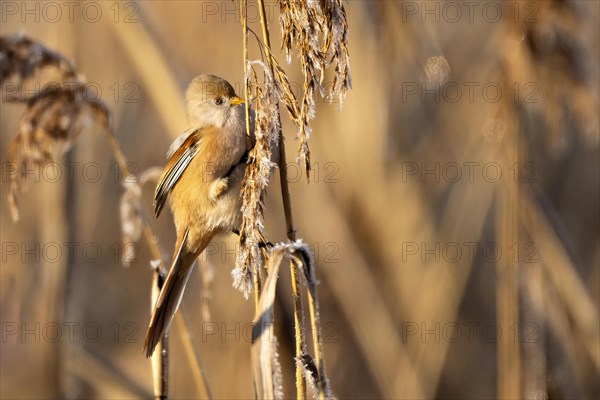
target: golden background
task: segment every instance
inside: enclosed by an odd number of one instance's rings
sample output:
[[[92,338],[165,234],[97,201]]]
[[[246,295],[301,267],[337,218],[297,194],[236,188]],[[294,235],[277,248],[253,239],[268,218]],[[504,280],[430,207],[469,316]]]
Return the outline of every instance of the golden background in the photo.
[[[598,398],[599,386],[598,304],[600,288],[598,111],[600,38],[599,31],[600,3],[595,1],[499,2],[348,1],[345,5],[348,15],[353,86],[342,107],[318,98],[311,142],[313,175],[309,185],[295,163],[295,131],[283,110],[294,214],[300,237],[314,248],[318,276],[327,371],[337,398],[495,398],[515,391],[523,398]],[[144,240],[129,268],[121,266],[119,207],[122,180],[102,129],[93,125],[79,137],[70,151],[56,160],[62,179],[54,179],[46,169],[20,198],[21,221],[12,222],[6,196],[8,189],[7,149],[16,132],[23,105],[8,104],[3,97],[0,124],[0,158],[2,162],[0,306],[2,327],[0,396],[4,398],[151,398],[150,364],[141,352],[150,309],[151,257]],[[101,2],[2,2],[2,36],[21,31],[70,58],[113,111],[113,127],[135,173],[164,164],[167,146],[186,126],[182,95],[188,82],[201,71],[224,76],[242,94],[243,70],[239,4],[232,1],[187,1]],[[202,321],[200,273],[192,275],[185,297],[192,337],[214,398],[251,398],[250,335],[254,305],[233,288],[230,273],[235,264],[236,237],[220,237],[211,248],[210,320]],[[276,317],[286,398],[293,396],[293,319],[288,270],[280,272]],[[199,393],[178,335],[171,333],[170,397],[195,398]],[[266,218],[269,241],[276,242],[286,239],[277,173],[268,194]],[[169,212],[154,223],[168,259],[175,237]],[[266,3],[276,58],[282,63],[277,3]],[[292,64],[283,66],[298,90],[302,81],[294,54]],[[260,33],[257,10],[251,1],[250,27]],[[260,58],[256,45],[250,46],[250,59]],[[150,206],[152,188],[146,187],[145,198]]]

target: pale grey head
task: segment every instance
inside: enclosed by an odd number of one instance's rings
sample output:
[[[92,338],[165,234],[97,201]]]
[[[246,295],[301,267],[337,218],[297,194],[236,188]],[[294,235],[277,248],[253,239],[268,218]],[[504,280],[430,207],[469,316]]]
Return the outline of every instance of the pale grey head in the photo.
[[[196,128],[207,126],[216,126],[218,129],[231,124],[237,124],[238,120],[243,117],[243,107],[236,107],[245,101],[236,95],[235,91],[229,82],[217,76],[210,74],[201,74],[194,79],[190,84],[186,92],[186,108],[188,119],[191,125]]]

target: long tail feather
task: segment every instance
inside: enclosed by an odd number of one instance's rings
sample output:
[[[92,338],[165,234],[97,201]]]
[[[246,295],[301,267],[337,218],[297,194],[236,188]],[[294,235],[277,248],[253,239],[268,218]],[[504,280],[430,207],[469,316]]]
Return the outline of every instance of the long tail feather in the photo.
[[[170,270],[160,293],[152,314],[151,320],[145,337],[144,348],[147,357],[150,357],[165,331],[168,330],[181,301],[184,291],[195,261],[199,253],[191,253],[186,250],[186,246],[188,231],[186,230],[184,235],[178,246]]]

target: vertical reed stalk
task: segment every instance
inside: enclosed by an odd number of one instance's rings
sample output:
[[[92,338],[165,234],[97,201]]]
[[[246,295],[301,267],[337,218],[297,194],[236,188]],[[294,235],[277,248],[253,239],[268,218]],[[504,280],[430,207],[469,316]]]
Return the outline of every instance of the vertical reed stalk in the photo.
[[[156,347],[151,359],[153,372],[153,386],[155,399],[160,400],[168,399],[168,384],[169,380],[168,373],[168,334],[166,331],[162,336],[161,340]],[[153,275],[150,308],[151,312],[152,312],[164,283],[164,275],[161,274],[160,265],[154,266]]]
[[[303,316],[303,308],[301,296],[298,269],[292,261],[290,261],[291,281],[294,304],[294,321],[295,343],[295,354],[296,358],[295,369],[297,395],[298,399],[306,399],[306,382],[305,382],[302,368],[300,364],[302,361],[302,356],[304,352],[305,344],[305,336]]]
[[[189,361],[190,366],[192,369],[192,373],[196,382],[201,399],[212,399],[212,395],[207,382],[208,382],[203,370],[190,336],[190,329],[186,317],[187,313],[184,304],[181,304],[179,312],[175,316],[175,321],[177,325],[185,351]]]
[[[314,278],[314,269],[309,277],[308,287],[309,293],[308,298],[313,344],[315,355],[315,360],[319,374],[318,379],[318,392],[319,400],[325,400],[330,392],[329,385],[326,374],[325,369],[323,345],[322,337],[320,327],[320,313],[319,308],[318,295]],[[310,268],[314,268],[314,265],[310,265]]]
[[[278,162],[282,199],[286,223],[287,235],[290,241],[296,242],[296,229],[294,225],[291,198],[288,185],[286,156],[284,139],[281,129],[281,123],[278,121],[279,130],[278,135],[278,145],[279,153]],[[290,266],[294,304],[295,338],[295,354],[296,360],[302,360],[303,351],[305,346],[305,337],[304,326],[302,322],[302,300],[299,288],[300,287],[298,270],[290,260]],[[275,76],[275,70],[271,54],[271,45],[268,24],[265,9],[264,0],[258,0],[263,40],[265,44],[265,53],[272,75]],[[306,386],[301,365],[297,361],[295,374],[296,378],[296,383],[297,399],[306,399]],[[280,119],[279,112],[276,117]]]
[[[498,274],[497,293],[497,316],[500,326],[503,330],[516,329],[517,336],[520,325],[518,284],[519,270],[519,261],[508,254],[504,254],[497,263]],[[497,213],[497,233],[499,241],[499,248],[508,250],[520,246],[518,229],[519,225],[519,190],[518,175],[513,179],[508,179],[498,192]],[[498,398],[509,399],[521,399],[520,371],[521,367],[519,341],[514,339],[509,335],[503,335],[498,339],[497,355],[498,359],[497,392]],[[509,128],[504,147],[501,151],[502,165],[508,166],[519,165],[519,139],[518,124],[510,109],[508,119]]]

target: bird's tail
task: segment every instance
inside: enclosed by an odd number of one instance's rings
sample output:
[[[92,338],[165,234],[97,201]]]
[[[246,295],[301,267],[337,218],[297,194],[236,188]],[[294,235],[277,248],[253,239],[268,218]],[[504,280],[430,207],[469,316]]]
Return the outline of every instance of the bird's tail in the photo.
[[[153,310],[149,326],[145,337],[144,348],[147,357],[151,356],[156,346],[160,340],[164,332],[168,330],[181,301],[183,294],[195,261],[200,252],[191,253],[186,248],[188,231],[186,230],[182,240],[178,243],[171,267],[161,290],[155,306]]]

